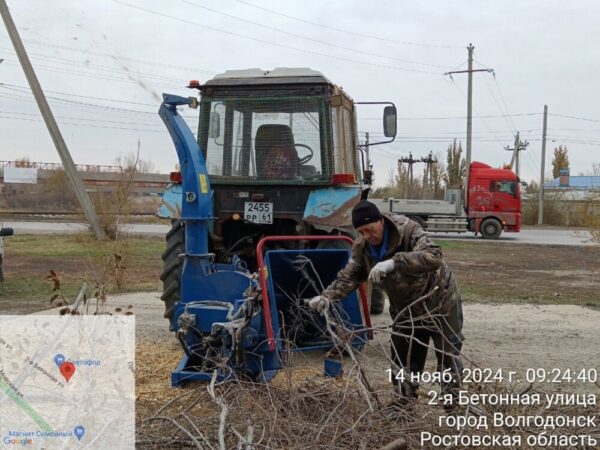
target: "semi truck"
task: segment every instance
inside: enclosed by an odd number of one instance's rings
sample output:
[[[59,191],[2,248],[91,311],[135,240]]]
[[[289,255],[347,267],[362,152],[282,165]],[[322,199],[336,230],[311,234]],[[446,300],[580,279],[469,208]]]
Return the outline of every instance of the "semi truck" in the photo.
[[[519,232],[521,227],[521,201],[520,180],[512,170],[495,168],[481,162],[472,162],[469,168],[467,195],[463,196],[462,189],[446,189],[445,200],[420,200],[387,198],[389,199],[371,199],[381,211],[401,213],[421,224],[430,233],[445,232],[472,232],[486,239],[496,239],[504,232]],[[463,206],[463,197],[467,198]]]

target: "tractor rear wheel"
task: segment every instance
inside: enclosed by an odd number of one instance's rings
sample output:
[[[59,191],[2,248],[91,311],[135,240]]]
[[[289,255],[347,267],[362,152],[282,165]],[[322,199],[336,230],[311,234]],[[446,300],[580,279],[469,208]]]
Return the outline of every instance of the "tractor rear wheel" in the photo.
[[[163,261],[163,269],[160,278],[163,283],[163,293],[160,298],[165,304],[165,310],[164,317],[168,319],[172,329],[177,328],[173,322],[174,316],[174,311],[181,298],[181,274],[183,259],[179,256],[185,253],[185,223],[178,218],[172,222],[172,227],[166,235],[166,248],[161,257]]]

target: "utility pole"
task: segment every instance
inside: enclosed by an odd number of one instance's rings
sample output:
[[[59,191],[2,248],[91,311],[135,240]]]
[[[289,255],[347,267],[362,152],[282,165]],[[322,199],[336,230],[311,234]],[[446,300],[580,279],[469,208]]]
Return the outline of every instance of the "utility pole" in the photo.
[[[370,158],[369,143],[369,132],[365,132],[365,143],[364,150],[365,148],[366,161],[364,161],[365,166],[363,169],[363,182],[368,185],[372,185],[373,181],[373,174],[371,162]]]
[[[546,142],[547,128],[547,122],[548,106],[544,104],[543,129],[542,143],[541,166],[539,194],[538,219],[538,225],[543,224],[544,194],[545,165]]]
[[[474,46],[470,43],[467,48],[468,52],[468,73],[467,114],[467,131],[466,154],[466,176],[465,185],[468,189],[468,180],[469,176],[472,151],[472,97],[473,91],[472,87],[473,81],[473,54]],[[469,196],[465,195],[466,199]]]
[[[366,156],[366,164],[367,168],[370,168],[371,166],[370,156],[369,145],[369,137],[370,139],[369,132],[367,132],[365,133],[366,137],[366,144],[365,148]]]
[[[86,218],[94,230],[97,238],[104,241],[107,237],[101,225],[93,205],[78,174],[74,163],[70,154],[37,78],[9,11],[7,4],[5,0],[0,0],[0,12],[11,40],[41,113],[60,157],[66,173],[74,189],[76,195]]]
[[[517,177],[519,177],[520,171],[520,157],[519,152],[526,150],[530,142],[521,142],[520,138],[520,134],[518,131],[515,137],[515,141],[514,148],[506,147],[504,148],[508,151],[512,151],[513,155],[511,161],[511,170],[514,166]]]
[[[445,75],[449,75],[452,79],[452,74],[464,73],[468,73],[468,85],[467,108],[467,126],[466,161],[466,168],[465,185],[467,191],[468,189],[468,182],[470,173],[470,169],[472,148],[472,112],[473,90],[473,72],[488,72],[493,73],[493,69],[479,69],[473,70],[473,52],[475,47],[470,43],[467,48],[468,52],[468,70],[446,72]],[[468,198],[468,193],[465,193],[465,198]]]

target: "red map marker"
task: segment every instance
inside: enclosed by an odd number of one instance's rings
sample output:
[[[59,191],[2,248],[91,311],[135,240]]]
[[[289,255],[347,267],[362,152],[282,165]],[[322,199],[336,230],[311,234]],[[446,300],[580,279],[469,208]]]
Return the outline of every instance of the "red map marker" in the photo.
[[[69,382],[70,378],[71,378],[75,371],[75,366],[72,362],[68,361],[66,361],[60,365],[59,369],[61,373],[67,382]]]

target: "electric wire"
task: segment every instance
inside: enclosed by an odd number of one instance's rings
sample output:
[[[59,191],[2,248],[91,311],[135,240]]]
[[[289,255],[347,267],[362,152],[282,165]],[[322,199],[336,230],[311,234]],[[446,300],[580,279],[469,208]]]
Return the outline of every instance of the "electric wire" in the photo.
[[[360,37],[398,44],[425,47],[455,49],[463,48],[462,46],[446,45],[423,43],[381,37],[364,33],[342,29],[310,21],[286,14],[270,9],[242,0],[237,0],[238,2],[257,9],[261,10],[293,20],[330,30]]]
[[[191,6],[205,10],[227,17],[263,28],[269,30],[274,31],[297,38],[327,46],[344,50],[364,55],[373,56],[380,58],[411,64],[444,69],[447,69],[447,66],[436,64],[427,63],[410,60],[359,50],[355,48],[348,47],[320,40],[294,33],[274,27],[266,25],[237,16],[205,6],[200,5],[189,0],[179,0],[182,2]]]
[[[440,75],[440,72],[435,72],[422,70],[389,65],[370,62],[324,53],[279,43],[235,32],[222,29],[186,19],[174,16],[147,8],[132,4],[119,0],[110,0],[113,2],[124,6],[142,11],[147,13],[179,22],[207,29],[228,35],[258,42],[272,46],[283,48],[300,52],[353,63],[363,65],[400,71],[436,75]]]

